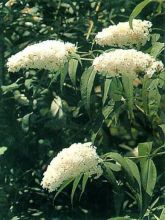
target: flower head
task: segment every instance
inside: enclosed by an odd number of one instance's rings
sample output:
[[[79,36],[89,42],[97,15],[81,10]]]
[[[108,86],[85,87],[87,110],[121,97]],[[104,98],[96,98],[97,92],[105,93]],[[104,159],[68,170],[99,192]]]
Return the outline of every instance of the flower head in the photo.
[[[108,45],[109,46],[117,46],[121,47],[126,46],[132,47],[133,46],[144,45],[149,40],[150,36],[150,31],[152,24],[151,22],[145,20],[143,21],[138,19],[134,19],[133,22],[133,29],[130,28],[129,23],[130,22],[120,22],[119,24],[110,26],[110,27],[104,29],[96,35],[95,39],[97,44],[101,45],[102,46]]]
[[[150,77],[156,72],[162,71],[163,67],[163,63],[161,61],[157,61],[151,56],[140,51],[138,51],[134,49],[122,50],[124,49],[117,49],[103,54],[95,58],[93,62],[93,66],[95,70],[101,73],[104,73],[114,75],[131,74],[135,77],[139,72],[145,73]]]
[[[61,41],[52,40],[48,40],[39,43],[28,46],[23,50],[12,56],[8,59],[7,66],[9,71],[12,72],[16,72],[20,70],[21,69],[43,69],[51,71],[56,71],[67,62],[69,53],[75,52],[76,50],[76,46],[70,43],[65,43]]]
[[[89,176],[96,175],[97,179],[102,173],[103,172],[100,165],[98,164],[103,161],[99,158],[99,157],[96,152],[96,148],[90,143],[83,143],[85,144],[77,143],[73,144],[68,148],[63,149],[60,153],[58,153],[56,157],[52,160],[45,173],[43,179],[41,183],[42,187],[48,189],[50,192],[55,190],[59,187],[60,187],[63,182],[72,178],[74,178],[80,174],[84,174],[85,173],[89,175]]]

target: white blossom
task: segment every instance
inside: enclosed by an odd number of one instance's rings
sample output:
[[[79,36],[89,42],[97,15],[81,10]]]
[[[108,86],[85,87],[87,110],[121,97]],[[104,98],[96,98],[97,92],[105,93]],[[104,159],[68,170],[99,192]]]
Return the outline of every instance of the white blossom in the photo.
[[[133,29],[130,28],[129,22],[120,22],[116,25],[112,25],[107,28],[104,29],[96,35],[95,39],[97,44],[101,45],[102,46],[108,45],[109,46],[117,46],[121,47],[126,46],[132,47],[133,46],[145,45],[146,43],[150,38],[150,32],[152,24],[151,22],[145,20],[143,21],[138,19],[134,19],[133,22]]]
[[[150,78],[155,72],[159,72],[164,69],[163,68],[163,64],[161,61],[157,61],[151,56],[140,51],[133,49],[123,50],[125,49],[117,49],[112,51],[103,53],[103,54],[95,58],[93,62],[93,66],[95,70],[101,73],[109,74],[113,76],[123,74],[129,74],[135,76],[139,74],[137,73],[144,73],[148,75]]]
[[[14,55],[9,58],[7,64],[8,70],[11,72],[16,72],[20,70],[21,69],[43,69],[51,71],[56,71],[67,62],[69,54],[76,51],[76,46],[73,44],[69,43],[65,43],[61,41],[53,40],[48,40],[39,43],[28,46],[26,48]]]
[[[72,144],[69,148],[65,148],[60,152],[57,155],[51,162],[46,171],[43,178],[41,183],[42,187],[48,189],[50,193],[51,192],[55,190],[59,187],[60,187],[63,182],[72,178],[74,178],[81,174],[87,173],[90,176],[94,175],[97,178],[102,175],[103,172],[101,167],[100,164],[102,161],[99,157],[96,152],[96,148],[89,142],[84,144],[78,143]]]

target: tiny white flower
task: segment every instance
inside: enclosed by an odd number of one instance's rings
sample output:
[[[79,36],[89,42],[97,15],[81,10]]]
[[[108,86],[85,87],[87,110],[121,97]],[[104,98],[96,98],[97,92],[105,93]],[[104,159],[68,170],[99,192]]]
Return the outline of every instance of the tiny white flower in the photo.
[[[95,175],[96,177],[97,178],[101,176],[103,172],[101,167],[100,164],[102,161],[96,152],[96,148],[89,142],[88,143],[80,144],[82,143],[77,143],[73,144],[68,148],[63,149],[60,153],[58,153],[56,157],[52,160],[45,173],[41,183],[42,187],[49,190],[49,192],[55,191],[56,189],[60,187],[63,182],[72,178],[74,178],[81,174],[87,173],[90,177],[91,176]]]

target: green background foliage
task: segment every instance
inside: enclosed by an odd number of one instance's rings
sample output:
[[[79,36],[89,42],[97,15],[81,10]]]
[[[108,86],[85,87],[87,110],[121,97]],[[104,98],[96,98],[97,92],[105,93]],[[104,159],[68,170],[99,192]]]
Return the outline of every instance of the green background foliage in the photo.
[[[0,100],[0,219],[4,220],[13,219],[93,219],[138,219],[139,213],[146,214],[146,219],[156,219],[160,214],[163,207],[164,197],[164,156],[157,157],[158,148],[164,144],[165,124],[164,105],[164,73],[153,79],[144,78],[133,90],[131,78],[122,78],[106,79],[97,75],[90,66],[91,60],[99,54],[103,49],[95,45],[93,41],[95,34],[103,28],[121,21],[128,21],[132,10],[142,1],[136,0],[40,0],[12,0],[0,2],[0,25],[1,29],[0,36],[0,81],[1,85]],[[73,208],[70,201],[71,187],[66,188],[54,201],[54,193],[49,194],[41,188],[40,183],[44,171],[51,160],[62,148],[67,147],[74,143],[93,140],[100,154],[111,152],[106,158],[105,168],[109,172],[100,180],[88,181],[80,202],[79,198],[81,191],[79,185],[74,196]],[[45,71],[37,71],[32,70],[9,74],[5,65],[7,58],[29,45],[46,39],[57,39],[77,43],[80,53],[82,65],[77,61],[77,57],[69,61],[69,75],[63,69],[60,73],[52,74]],[[141,11],[139,18],[153,21],[153,30],[157,35],[152,35],[152,44],[148,44],[141,49],[163,60],[162,48],[163,36],[163,22],[164,18],[163,1],[150,3]],[[50,112],[50,105],[56,94],[62,98],[62,118],[59,113],[53,118]],[[140,156],[153,155],[139,162],[138,167],[136,162],[122,156],[131,156],[131,151],[138,145],[140,152]],[[109,162],[109,158],[121,164],[122,168],[113,163]],[[121,187],[117,187],[116,178],[122,182]],[[28,97],[26,101],[21,99],[21,93]],[[130,216],[132,217],[116,218],[112,218],[112,216]],[[126,100],[124,104],[120,101],[123,95]],[[138,190],[138,196],[134,193],[134,189]],[[131,193],[137,197],[135,200]]]

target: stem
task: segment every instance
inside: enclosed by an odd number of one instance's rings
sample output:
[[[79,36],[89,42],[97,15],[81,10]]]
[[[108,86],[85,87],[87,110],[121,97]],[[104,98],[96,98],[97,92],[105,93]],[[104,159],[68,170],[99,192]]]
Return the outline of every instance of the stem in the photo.
[[[165,155],[165,152],[161,152],[156,154],[154,154],[156,153],[145,156],[131,157],[127,157],[125,158],[134,159],[138,159],[151,157],[155,157]]]

